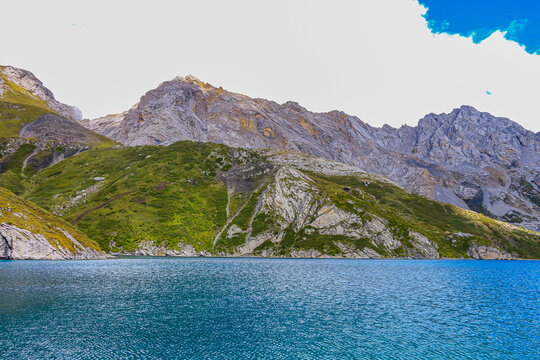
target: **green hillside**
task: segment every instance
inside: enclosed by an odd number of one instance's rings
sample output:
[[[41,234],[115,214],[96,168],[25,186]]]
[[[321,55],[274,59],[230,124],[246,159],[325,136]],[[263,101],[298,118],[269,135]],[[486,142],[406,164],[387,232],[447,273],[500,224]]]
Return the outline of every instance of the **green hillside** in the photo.
[[[0,97],[0,143],[4,140],[11,138],[17,138],[23,126],[36,120],[42,115],[48,113],[55,113],[46,102],[10,81],[0,72],[0,78],[4,84],[2,93]]]
[[[39,205],[58,214],[97,242],[106,251],[135,250],[141,242],[150,242],[158,246],[173,249],[189,244],[196,250],[221,255],[243,255],[239,249],[252,244],[249,254],[272,256],[288,256],[301,250],[314,250],[326,255],[340,255],[348,251],[357,253],[368,248],[385,257],[423,255],[416,233],[429,239],[427,248],[437,249],[441,257],[467,257],[467,251],[472,244],[493,246],[521,258],[540,258],[540,235],[450,205],[442,204],[411,193],[375,176],[365,175],[331,176],[316,170],[294,169],[271,162],[264,155],[215,144],[205,144],[186,141],[163,147],[154,146],[94,149],[70,158],[39,172],[24,183],[24,196]],[[329,209],[346,220],[323,227],[320,219],[334,219],[323,210]],[[298,191],[285,196],[279,191],[296,186],[303,189],[301,202]],[[291,219],[283,209],[291,212]]]
[[[28,231],[32,233],[41,235],[47,239],[52,246],[58,249],[66,250],[73,254],[86,249],[90,249],[100,252],[99,246],[80,231],[76,229],[63,220],[30,202],[19,197],[5,189],[0,187],[0,224],[10,225]],[[70,235],[76,239],[77,243],[73,242],[66,234]]]
[[[85,128],[70,120],[60,116],[43,100],[11,81],[0,71],[0,185],[18,194],[22,193],[22,183],[25,178],[48,166],[54,162],[93,147],[109,147],[115,145],[114,141]],[[21,131],[25,126],[26,135],[21,136]]]

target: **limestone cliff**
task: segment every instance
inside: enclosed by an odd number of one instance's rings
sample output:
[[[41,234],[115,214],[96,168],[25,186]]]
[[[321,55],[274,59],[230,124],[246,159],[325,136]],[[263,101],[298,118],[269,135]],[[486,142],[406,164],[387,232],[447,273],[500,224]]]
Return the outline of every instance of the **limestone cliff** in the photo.
[[[100,251],[99,247],[84,235],[61,220],[32,204],[19,198],[5,189],[0,188],[0,259],[10,259],[14,260],[29,259],[48,259],[52,260],[71,259],[102,259],[106,256]]]

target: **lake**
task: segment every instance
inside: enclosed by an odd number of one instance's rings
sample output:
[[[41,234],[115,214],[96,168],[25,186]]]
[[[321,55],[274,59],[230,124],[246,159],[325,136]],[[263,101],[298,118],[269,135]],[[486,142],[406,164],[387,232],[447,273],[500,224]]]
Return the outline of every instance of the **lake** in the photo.
[[[173,258],[124,258],[100,261],[0,261],[0,358],[17,359],[390,359],[540,359],[540,261],[392,260]]]

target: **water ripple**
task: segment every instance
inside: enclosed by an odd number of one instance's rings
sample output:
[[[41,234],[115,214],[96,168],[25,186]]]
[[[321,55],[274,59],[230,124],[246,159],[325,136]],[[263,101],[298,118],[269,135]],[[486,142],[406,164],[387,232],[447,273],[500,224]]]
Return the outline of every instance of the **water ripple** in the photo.
[[[0,357],[15,359],[395,359],[540,359],[540,263],[533,261],[499,262],[491,261],[321,260],[251,259],[190,259],[149,258],[99,261],[0,261]]]

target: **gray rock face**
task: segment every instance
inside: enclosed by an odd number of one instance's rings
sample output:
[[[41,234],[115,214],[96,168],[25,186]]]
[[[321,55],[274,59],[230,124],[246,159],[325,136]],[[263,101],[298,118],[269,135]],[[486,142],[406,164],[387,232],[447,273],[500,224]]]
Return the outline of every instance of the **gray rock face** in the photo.
[[[235,147],[285,149],[340,161],[386,177],[409,190],[436,200],[481,212],[491,217],[519,224],[534,231],[540,228],[540,190],[537,180],[540,176],[540,135],[526,130],[508,119],[495,117],[464,105],[449,114],[430,114],[423,118],[416,127],[404,126],[398,129],[387,126],[375,128],[354,117],[341,112],[313,113],[293,102],[281,104],[261,99],[254,99],[217,88],[191,77],[178,77],[145,94],[137,105],[124,114],[110,116],[83,123],[89,128],[128,145],[169,144],[181,140],[190,140],[220,143]]]
[[[75,253],[70,252],[69,250],[53,246],[47,238],[41,234],[35,233],[27,229],[20,228],[16,226],[4,223],[0,223],[0,259],[24,260],[29,259],[39,259],[56,260],[77,259],[81,260],[90,259],[105,259],[105,255],[92,249],[83,247],[72,235],[64,231],[64,235],[69,238],[74,245],[76,249]]]
[[[37,120],[24,126],[19,135],[20,138],[35,138],[40,140],[41,142],[54,141],[62,143],[66,145],[79,144],[84,144],[88,148],[91,144],[103,141],[102,136],[74,122],[60,116],[53,114],[45,114],[40,116]]]
[[[197,252],[192,245],[186,244],[185,246],[172,249],[164,245],[157,245],[151,241],[145,241],[140,243],[138,248],[130,251],[123,250],[110,252],[113,255],[122,255],[145,256],[166,256],[189,257],[202,256],[206,255]]]
[[[42,82],[34,76],[34,74],[29,71],[12,67],[13,66],[0,66],[0,72],[10,81],[14,83],[18,86],[26,90],[33,95],[38,97],[44,101],[56,112],[61,115],[74,120],[82,120],[82,113],[78,108],[61,103],[56,100],[52,92],[42,84]],[[1,81],[0,84],[0,97],[3,92]]]
[[[91,119],[83,119],[79,121],[80,124],[89,129],[93,130],[98,128],[102,135],[109,136],[112,131],[119,126],[124,119],[128,111],[118,114],[112,114],[102,117],[90,120]]]
[[[252,218],[261,213],[277,217],[278,228],[252,236],[249,228],[245,231],[235,225],[228,227],[228,232],[236,234],[242,232],[246,233],[246,242],[235,250],[234,256],[250,255],[260,245],[269,240],[278,245],[283,240],[287,227],[297,231],[302,229],[309,234],[316,232],[322,235],[345,236],[350,239],[369,239],[371,245],[359,248],[347,243],[338,241],[337,245],[341,252],[337,257],[354,258],[382,258],[381,254],[374,249],[379,249],[392,254],[399,248],[405,249],[410,257],[436,259],[440,257],[437,250],[438,246],[420,233],[411,232],[412,247],[408,248],[392,232],[387,220],[373,215],[367,220],[356,214],[345,210],[337,206],[328,198],[320,195],[320,190],[311,178],[291,165],[301,163],[304,168],[330,175],[344,176],[351,175],[351,169],[345,165],[335,168],[331,168],[332,161],[321,161],[291,154],[281,155],[274,153],[271,160],[277,167],[273,180],[258,200],[258,206]],[[334,257],[314,249],[295,249],[287,256],[305,258]],[[379,177],[356,170],[355,176],[364,177],[366,181]],[[260,254],[263,256],[278,256],[268,250]],[[328,163],[326,167],[322,166],[324,162]]]
[[[411,242],[415,248],[414,250],[413,257],[416,257],[432,259],[438,259],[440,256],[437,250],[438,246],[427,238],[427,237],[419,233],[410,230],[409,234],[411,238]],[[419,252],[420,257],[415,253]]]
[[[386,227],[383,219],[375,218],[369,222],[365,222],[356,215],[343,210],[337,207],[327,198],[323,198],[319,196],[320,191],[311,178],[294,168],[285,164],[278,167],[272,181],[258,200],[259,205],[252,217],[253,218],[260,213],[272,214],[277,217],[278,228],[251,237],[251,229],[246,230],[246,243],[236,249],[233,256],[251,255],[257,247],[267,240],[277,243],[283,241],[285,229],[291,227],[296,231],[306,228],[324,235],[345,235],[351,238],[358,239],[364,237],[371,237],[373,243],[389,249],[394,249],[402,245],[398,240],[393,238]],[[361,249],[355,248],[348,244],[339,243],[342,253],[338,257],[359,258],[378,258],[382,256],[374,250],[368,247]],[[288,256],[305,258],[326,257],[332,257],[313,249],[292,250]],[[227,231],[236,234],[244,231],[233,224]],[[275,155],[274,162],[283,164],[291,160],[291,155],[284,160],[279,160],[279,156]],[[261,256],[275,256],[275,254],[267,252]]]
[[[23,163],[23,171],[28,166],[37,171],[45,168],[67,158],[88,150],[100,144],[112,143],[111,140],[88,129],[82,126],[77,123],[55,114],[44,114],[35,121],[24,126],[20,132],[18,138],[14,138],[7,141],[0,152],[0,174],[4,172],[7,164],[12,161],[12,157],[23,144],[30,144],[34,147],[34,151],[27,155]]]
[[[463,106],[448,114],[430,114],[421,119],[417,127],[404,126],[399,129],[384,127],[377,130],[374,137],[379,145],[394,151],[407,154],[428,163],[445,169],[438,177],[434,171],[427,169],[434,177],[438,184],[444,185],[443,175],[446,179],[446,189],[451,190],[460,202],[447,201],[459,206],[480,212],[492,217],[519,224],[526,228],[538,230],[540,226],[540,189],[536,181],[540,172],[540,136],[507,119],[480,112],[470,106]],[[436,200],[444,201],[444,198],[435,196]]]
[[[480,246],[475,243],[473,243],[467,252],[467,255],[474,259],[481,260],[509,260],[516,259],[512,255],[500,250],[493,246],[488,246],[484,245]]]

